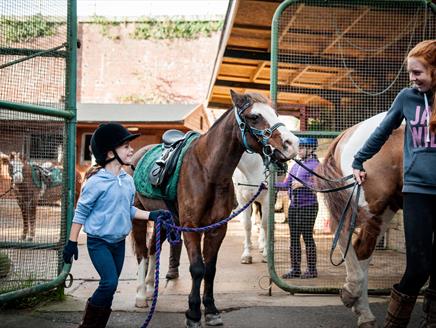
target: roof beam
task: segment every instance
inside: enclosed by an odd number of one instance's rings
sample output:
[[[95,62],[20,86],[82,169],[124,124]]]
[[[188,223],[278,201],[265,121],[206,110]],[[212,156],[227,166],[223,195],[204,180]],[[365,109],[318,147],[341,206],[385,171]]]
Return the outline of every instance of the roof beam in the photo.
[[[279,85],[279,92],[295,93],[302,94],[313,94],[318,95],[321,97],[339,97],[348,96],[356,94],[356,92],[339,91],[333,90],[328,90],[317,88],[308,88],[298,87],[286,86],[286,90],[280,90],[280,87],[284,87]],[[238,88],[260,90],[270,90],[270,84],[265,84],[248,82],[244,82],[223,80],[216,79],[214,86],[219,86],[231,88]]]
[[[328,58],[310,55],[300,55],[291,53],[286,55],[287,61],[286,63],[310,65],[325,66],[343,67],[343,59]],[[224,57],[242,59],[264,61],[270,61],[271,57],[271,52],[262,52],[246,50],[238,50],[226,48],[224,53]],[[347,62],[350,67],[365,65],[366,63],[372,67],[374,67],[374,62],[386,68],[398,69],[401,64],[402,59],[398,61],[392,61],[390,62],[383,59],[378,60],[373,58],[367,61],[360,61],[347,58]],[[280,61],[280,63],[284,63],[284,61]],[[279,61],[280,59],[280,53],[279,55]]]
[[[259,63],[256,69],[250,78],[250,81],[255,82],[258,77],[263,69],[264,69],[267,63],[267,61],[261,61],[263,62]]]

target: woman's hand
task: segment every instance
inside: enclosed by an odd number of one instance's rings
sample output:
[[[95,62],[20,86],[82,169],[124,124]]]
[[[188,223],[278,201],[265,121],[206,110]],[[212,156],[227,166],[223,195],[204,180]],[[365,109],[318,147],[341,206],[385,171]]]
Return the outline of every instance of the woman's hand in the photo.
[[[366,177],[366,171],[363,170],[353,169],[353,174],[357,183],[360,185],[365,181]]]
[[[298,181],[294,180],[292,183],[292,189],[296,189],[304,187],[304,185]]]

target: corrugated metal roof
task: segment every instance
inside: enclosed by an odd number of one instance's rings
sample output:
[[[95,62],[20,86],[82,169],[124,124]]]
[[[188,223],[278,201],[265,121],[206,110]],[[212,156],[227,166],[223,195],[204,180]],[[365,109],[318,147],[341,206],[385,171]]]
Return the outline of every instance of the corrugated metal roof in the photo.
[[[181,122],[193,111],[200,105],[196,104],[111,104],[89,103],[77,103],[77,122],[107,122],[111,121],[128,122]]]

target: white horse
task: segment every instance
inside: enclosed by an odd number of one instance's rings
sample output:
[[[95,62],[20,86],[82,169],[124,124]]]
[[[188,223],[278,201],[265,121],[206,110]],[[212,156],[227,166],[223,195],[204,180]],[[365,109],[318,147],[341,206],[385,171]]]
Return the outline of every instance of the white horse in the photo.
[[[233,179],[235,187],[235,193],[239,207],[244,206],[256,193],[261,182],[265,180],[263,160],[259,154],[255,154],[244,153],[233,175]],[[262,262],[266,263],[267,251],[266,234],[267,236],[267,224],[269,209],[269,199],[267,190],[263,190],[256,200],[255,205],[251,206],[239,215],[245,234],[241,259],[242,264],[252,264],[252,254],[251,256],[252,244],[251,238],[252,232],[252,215],[254,206],[260,206],[261,223],[259,228],[258,245],[259,251],[263,254]]]
[[[368,299],[368,270],[372,255],[376,245],[385,232],[394,215],[402,205],[401,193],[402,185],[402,153],[404,130],[404,125],[394,132],[379,152],[364,164],[368,175],[363,187],[359,201],[358,224],[360,229],[357,237],[350,248],[345,260],[346,278],[340,297],[345,306],[351,308],[358,318],[357,322],[359,328],[372,328],[377,327],[376,319],[370,309]],[[330,178],[348,175],[352,173],[352,163],[354,154],[359,150],[387,113],[381,113],[348,129],[333,141],[323,162],[316,170],[322,175]],[[323,194],[332,219],[338,220],[344,207],[350,191],[346,191]],[[340,237],[339,245],[343,254],[345,250],[349,231],[343,231]],[[317,179],[319,189],[325,189],[334,186],[330,184]]]
[[[256,192],[260,183],[265,180],[264,171],[264,167],[262,159],[259,154],[252,154],[244,153],[234,173],[233,178],[235,186],[235,192],[239,206],[240,207],[247,203],[253,196]],[[148,307],[148,302],[153,298],[154,288],[154,276],[156,265],[156,259],[155,254],[150,254],[147,260],[142,258],[139,264],[137,276],[137,291],[135,299],[135,306],[141,308]],[[267,251],[266,234],[269,204],[268,191],[264,189],[256,200],[261,209],[261,217],[262,217],[258,243],[259,243],[259,249],[262,253],[263,257],[262,261],[266,262]],[[251,218],[253,210],[250,206],[240,216],[245,230],[244,249],[241,259],[241,263],[252,263],[252,257],[251,252],[252,244],[251,239],[252,223]],[[240,184],[248,184],[253,186],[237,185]],[[147,229],[149,233],[153,229]]]

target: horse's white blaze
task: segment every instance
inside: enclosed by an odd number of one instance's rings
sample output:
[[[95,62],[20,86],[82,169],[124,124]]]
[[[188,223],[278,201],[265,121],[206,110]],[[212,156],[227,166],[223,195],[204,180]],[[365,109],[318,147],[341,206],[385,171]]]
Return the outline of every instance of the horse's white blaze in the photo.
[[[298,153],[298,138],[293,134],[284,126],[281,126],[277,129],[280,133],[283,145],[290,142],[291,147],[283,150],[283,155],[289,158],[293,157],[294,155]],[[256,103],[253,105],[252,112],[254,114],[260,114],[266,120],[270,127],[278,123],[283,123],[279,118],[273,108],[268,105],[264,103]]]

